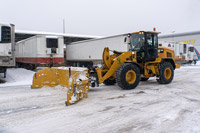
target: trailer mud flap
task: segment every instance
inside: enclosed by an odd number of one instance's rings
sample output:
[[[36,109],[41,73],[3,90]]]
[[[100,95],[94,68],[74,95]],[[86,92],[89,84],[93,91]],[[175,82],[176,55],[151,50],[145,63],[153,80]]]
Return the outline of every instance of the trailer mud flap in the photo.
[[[87,69],[69,68],[64,67],[62,68],[47,68],[37,71],[38,72],[34,74],[31,88],[34,89],[41,88],[44,86],[48,86],[53,87],[59,85],[69,88],[67,90],[67,99],[65,102],[66,105],[70,105],[79,101],[83,99],[88,97],[89,86],[89,82],[88,80],[89,76],[88,71]]]

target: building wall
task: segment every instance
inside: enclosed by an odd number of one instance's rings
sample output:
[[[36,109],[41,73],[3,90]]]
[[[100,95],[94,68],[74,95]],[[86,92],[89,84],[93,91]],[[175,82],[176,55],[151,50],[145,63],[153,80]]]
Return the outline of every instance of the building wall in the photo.
[[[200,34],[190,35],[176,36],[176,35],[175,33],[173,37],[173,35],[168,37],[161,36],[159,37],[159,41],[163,41],[176,42],[181,42],[185,44],[189,44],[194,46],[197,52],[198,55],[200,52]],[[198,56],[200,56],[199,54]]]

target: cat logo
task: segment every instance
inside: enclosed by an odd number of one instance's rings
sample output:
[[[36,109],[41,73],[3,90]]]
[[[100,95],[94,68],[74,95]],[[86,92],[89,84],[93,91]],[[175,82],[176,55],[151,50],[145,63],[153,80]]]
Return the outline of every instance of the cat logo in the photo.
[[[190,44],[194,44],[195,40],[188,40],[184,41],[177,41],[177,43]]]

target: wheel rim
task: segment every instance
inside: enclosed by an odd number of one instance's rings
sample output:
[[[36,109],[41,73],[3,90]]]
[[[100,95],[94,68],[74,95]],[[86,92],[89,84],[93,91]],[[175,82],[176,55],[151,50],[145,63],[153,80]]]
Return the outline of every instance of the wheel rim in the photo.
[[[126,82],[130,84],[133,84],[134,83],[136,79],[136,75],[135,71],[131,70],[129,70],[126,74]]]
[[[164,72],[165,77],[166,79],[170,79],[172,74],[171,69],[170,68],[166,68]]]

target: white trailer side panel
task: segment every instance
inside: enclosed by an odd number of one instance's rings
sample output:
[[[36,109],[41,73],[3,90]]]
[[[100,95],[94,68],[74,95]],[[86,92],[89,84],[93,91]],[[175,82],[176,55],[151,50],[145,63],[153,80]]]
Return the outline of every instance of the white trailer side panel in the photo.
[[[37,47],[36,49],[37,45],[37,37],[31,37],[33,38],[27,39],[24,41],[22,41],[16,44],[16,57],[36,57],[37,53]]]
[[[48,49],[46,43],[46,37],[44,36],[35,36],[30,38],[29,38],[25,40],[21,41],[16,44],[16,57],[35,57],[33,58],[38,57],[50,57],[50,56],[47,51],[48,51]],[[64,57],[63,48],[63,37],[58,37],[58,44],[57,53],[53,55],[55,56],[53,57]]]
[[[80,42],[72,43],[69,45],[67,45],[66,49],[67,61],[89,61],[98,60],[102,60],[102,57],[103,51],[105,47],[109,47],[110,50],[122,51],[127,51],[127,44],[124,43],[124,39],[126,35],[120,35],[118,36],[108,37],[106,38],[96,39],[85,41]]]
[[[64,63],[63,42],[63,37],[51,36],[35,36],[21,41],[16,44],[16,62],[22,63],[35,64],[48,64]]]

